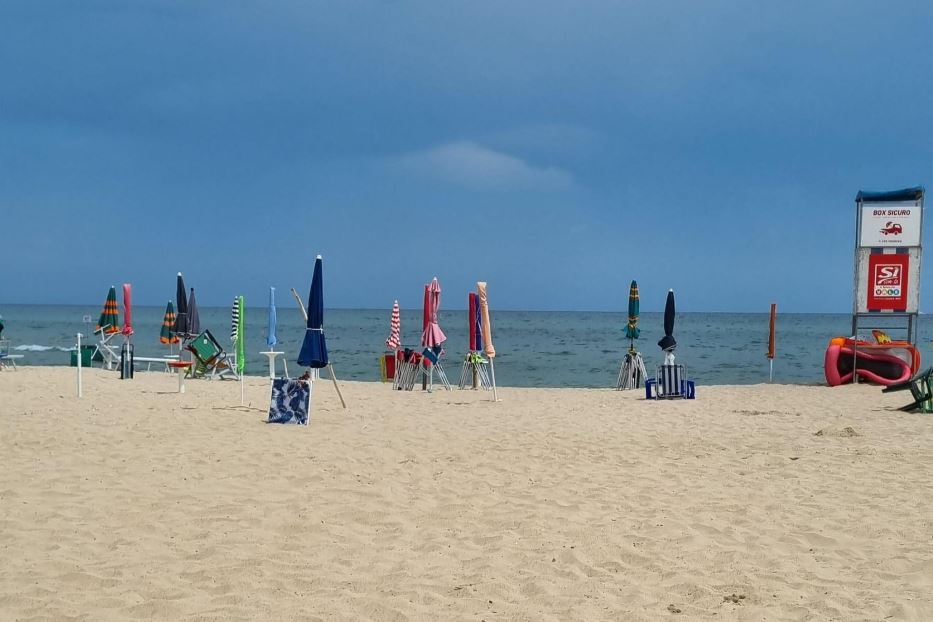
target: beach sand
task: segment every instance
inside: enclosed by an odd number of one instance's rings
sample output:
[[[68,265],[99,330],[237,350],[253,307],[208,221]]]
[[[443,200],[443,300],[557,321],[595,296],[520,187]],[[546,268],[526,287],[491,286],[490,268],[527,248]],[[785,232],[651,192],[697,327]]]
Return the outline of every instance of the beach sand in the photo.
[[[343,411],[329,380],[315,383],[310,427],[267,425],[268,380],[248,378],[245,409],[235,381],[188,381],[186,394],[177,394],[174,375],[152,372],[122,382],[115,373],[85,369],[84,398],[75,399],[75,369],[23,367],[0,375],[0,620],[675,620],[933,620],[933,416],[897,412],[910,394],[882,394],[879,387],[699,386],[697,401],[647,402],[642,391],[502,388],[498,404],[484,391],[393,392],[386,384],[343,382],[349,409]]]

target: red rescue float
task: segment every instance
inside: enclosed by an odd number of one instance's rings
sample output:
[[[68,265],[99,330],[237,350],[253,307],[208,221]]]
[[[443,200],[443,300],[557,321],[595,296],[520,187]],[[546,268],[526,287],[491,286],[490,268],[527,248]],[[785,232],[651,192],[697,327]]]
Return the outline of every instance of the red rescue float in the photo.
[[[835,337],[828,344],[824,361],[824,371],[827,382],[831,387],[853,382],[853,377],[857,374],[860,382],[869,382],[887,386],[908,381],[920,368],[920,353],[910,342],[884,340],[884,343],[872,343],[851,338]],[[880,342],[882,338],[876,335]]]

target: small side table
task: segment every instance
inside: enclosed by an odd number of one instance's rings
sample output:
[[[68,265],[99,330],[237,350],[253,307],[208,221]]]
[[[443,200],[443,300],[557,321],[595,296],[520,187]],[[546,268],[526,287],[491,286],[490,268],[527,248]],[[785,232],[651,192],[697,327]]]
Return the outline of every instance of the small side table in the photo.
[[[275,379],[275,363],[276,359],[279,355],[283,355],[283,365],[285,376],[288,377],[287,366],[287,359],[284,352],[268,351],[259,353],[266,355],[269,359],[269,375],[270,379]]]
[[[187,371],[193,364],[191,361],[173,361],[167,362],[167,365],[175,370],[178,376],[178,393],[185,393],[184,379],[187,373]]]

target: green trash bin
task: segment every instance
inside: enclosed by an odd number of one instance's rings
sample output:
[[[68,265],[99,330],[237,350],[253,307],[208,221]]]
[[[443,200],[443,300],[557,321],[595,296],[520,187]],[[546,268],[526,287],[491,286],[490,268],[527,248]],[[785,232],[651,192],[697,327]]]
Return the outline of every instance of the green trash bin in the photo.
[[[81,345],[81,365],[84,367],[91,367],[93,357],[97,349],[95,345]],[[70,353],[70,366],[77,367],[77,351],[73,349]]]

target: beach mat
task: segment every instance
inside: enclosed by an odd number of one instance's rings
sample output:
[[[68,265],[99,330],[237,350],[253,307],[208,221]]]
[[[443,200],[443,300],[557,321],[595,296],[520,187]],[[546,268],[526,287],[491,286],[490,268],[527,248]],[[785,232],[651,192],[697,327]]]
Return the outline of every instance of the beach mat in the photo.
[[[307,425],[309,422],[311,383],[285,378],[273,379],[272,386],[270,407],[267,422],[273,423]]]

